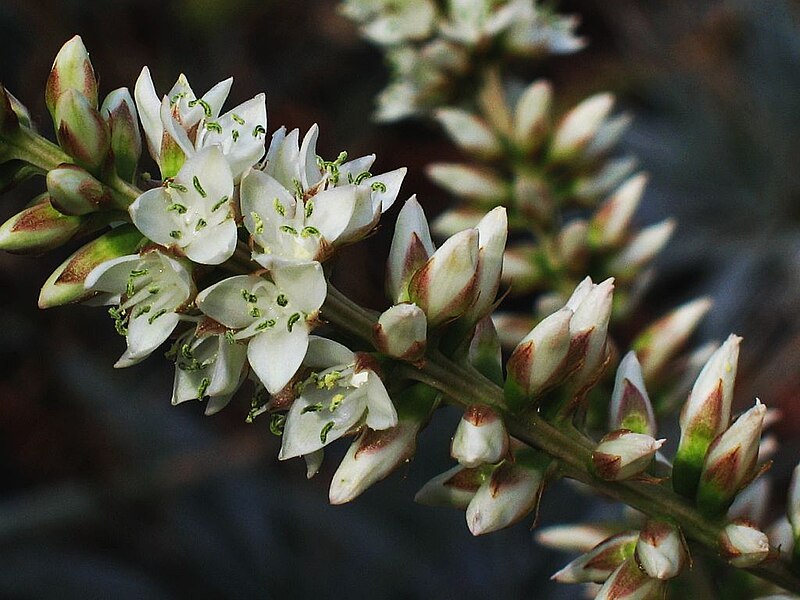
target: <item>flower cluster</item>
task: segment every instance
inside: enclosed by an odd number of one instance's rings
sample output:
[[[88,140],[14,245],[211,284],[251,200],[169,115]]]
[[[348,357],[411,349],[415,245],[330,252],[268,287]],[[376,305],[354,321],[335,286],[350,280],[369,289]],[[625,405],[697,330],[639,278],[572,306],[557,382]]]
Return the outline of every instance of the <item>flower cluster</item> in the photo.
[[[558,15],[547,6],[532,0],[448,0],[441,6],[433,0],[347,0],[341,5],[342,12],[359,25],[364,36],[374,43],[384,47],[392,73],[392,80],[378,98],[377,119],[385,121],[392,121],[425,112],[450,100],[458,81],[469,77],[476,63],[493,53],[508,56],[534,56],[575,52],[584,46],[583,40],[575,35],[576,18]]]

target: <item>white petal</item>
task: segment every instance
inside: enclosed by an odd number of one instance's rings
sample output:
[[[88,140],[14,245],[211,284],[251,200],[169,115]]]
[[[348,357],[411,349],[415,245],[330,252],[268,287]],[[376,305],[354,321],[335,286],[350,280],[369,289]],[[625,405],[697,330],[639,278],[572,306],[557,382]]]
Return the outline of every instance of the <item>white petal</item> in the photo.
[[[386,191],[374,190],[372,194],[373,203],[379,204],[381,213],[386,212],[394,203],[399,193],[401,185],[407,172],[407,168],[403,167],[398,169],[366,179],[361,184],[371,186],[375,183],[380,182],[385,186]]]
[[[322,370],[339,365],[347,365],[352,364],[355,360],[355,354],[345,346],[332,340],[318,336],[313,335],[309,337],[309,346],[303,364],[313,369]]]
[[[317,124],[313,124],[304,137],[300,150],[299,158],[300,174],[300,179],[302,186],[306,191],[318,183],[322,176],[322,174],[317,164],[317,156],[316,147],[319,131]]]
[[[243,177],[240,188],[241,210],[245,226],[261,245],[266,246],[276,245],[275,239],[278,228],[287,219],[294,218],[296,202],[294,198],[282,184],[266,173],[256,170],[252,170]],[[260,232],[256,225],[254,214],[260,218],[263,225]],[[276,210],[276,205],[283,207],[284,215],[280,215]]]
[[[217,225],[207,227],[194,235],[194,239],[184,249],[187,257],[197,263],[209,265],[218,265],[229,259],[234,253],[237,242],[237,228],[233,219],[228,219]]]
[[[376,430],[386,429],[396,426],[398,421],[397,414],[383,383],[378,375],[373,372],[369,372],[367,382],[367,403],[368,409],[366,422],[369,427]]]
[[[218,119],[221,132],[204,128],[198,137],[198,148],[215,145],[219,146],[226,159],[235,178],[239,178],[246,170],[260,160],[264,154],[264,140],[267,120],[266,111],[265,94],[259,94],[250,100],[238,106]]]
[[[216,414],[228,405],[234,394],[230,394],[215,396],[210,396],[207,403],[204,413],[207,417]]]
[[[142,359],[146,357],[162,344],[168,338],[179,322],[179,316],[175,313],[166,313],[153,320],[148,312],[129,321],[127,340],[128,344],[128,357],[132,360]]]
[[[196,304],[203,313],[226,326],[233,329],[240,329],[248,326],[253,322],[253,318],[244,310],[239,308],[242,302],[242,289],[252,293],[254,287],[262,281],[258,276],[240,275],[223,280],[201,291],[196,298]]]
[[[169,234],[174,231],[183,232],[184,225],[177,211],[170,211],[169,207],[174,203],[170,192],[163,188],[156,188],[145,192],[137,198],[129,208],[131,218],[138,229],[148,238],[159,245],[170,246],[178,241]]]
[[[238,387],[242,380],[242,373],[247,356],[247,345],[239,343],[231,343],[223,336],[216,336],[218,347],[210,384],[206,392],[211,396],[218,396],[232,394]]]
[[[361,157],[345,162],[339,167],[340,181],[344,183],[352,183],[355,178],[362,173],[368,172],[377,157],[373,154],[367,156]]]
[[[251,366],[268,391],[273,394],[281,390],[295,374],[300,366],[305,356],[308,345],[308,326],[303,318],[294,324],[290,333],[283,322],[279,322],[275,329],[269,329],[253,337],[248,346],[248,358]]]
[[[307,478],[310,479],[318,473],[324,459],[324,450],[321,449],[303,456],[306,462],[307,468]]]
[[[184,196],[194,206],[198,207],[198,213],[204,217],[224,198],[230,198],[233,194],[233,176],[227,162],[218,147],[210,147],[202,150],[187,160],[175,177],[175,183],[186,187],[187,192]],[[205,207],[207,211],[200,210],[201,207]]]
[[[222,106],[227,98],[233,82],[233,78],[231,77],[218,83],[205,93],[202,98],[211,107],[211,118],[215,118],[220,114]]]
[[[327,283],[321,266],[317,261],[299,264],[293,264],[273,270],[271,274],[274,282],[278,288],[285,292],[289,299],[291,306],[310,314],[318,310],[324,301],[327,294]]]
[[[273,140],[267,155],[268,161],[265,170],[287,188],[294,189],[294,182],[300,182],[299,161],[299,131],[295,129],[286,134],[280,130],[273,135]]]
[[[144,130],[151,156],[157,161],[160,153],[163,128],[160,115],[160,103],[153,84],[149,69],[146,65],[142,70],[136,82],[134,93],[138,112]]]
[[[329,189],[313,196],[313,212],[307,220],[308,225],[316,227],[328,243],[334,243],[348,225],[353,215],[357,198],[357,189],[353,186],[343,186]]]
[[[183,126],[176,121],[172,113],[172,109],[168,97],[163,97],[160,108],[160,116],[163,128],[163,133],[171,136],[187,157],[191,156],[194,152],[194,148]],[[161,140],[159,140],[159,148],[161,145]]]
[[[106,261],[97,266],[87,275],[84,285],[86,289],[114,293],[119,293],[124,292],[131,272],[141,260],[140,255],[128,255]]]

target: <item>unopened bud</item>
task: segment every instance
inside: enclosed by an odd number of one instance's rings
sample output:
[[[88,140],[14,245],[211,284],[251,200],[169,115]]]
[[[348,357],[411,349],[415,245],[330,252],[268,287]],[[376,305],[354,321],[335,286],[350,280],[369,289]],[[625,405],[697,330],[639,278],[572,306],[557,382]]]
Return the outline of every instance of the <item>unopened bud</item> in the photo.
[[[442,506],[466,509],[480,487],[492,471],[493,466],[484,466],[476,468],[467,468],[459,465],[435,477],[426,483],[415,495],[414,501],[421,504],[431,506]]]
[[[590,97],[579,104],[566,114],[556,129],[550,151],[550,158],[554,160],[563,160],[571,157],[586,147],[598,131],[613,106],[614,98],[612,94],[604,93]]]
[[[512,130],[511,115],[507,104],[501,79],[497,70],[491,69],[487,74],[484,84],[481,88],[478,95],[478,102],[482,113],[495,130],[505,136],[510,135]]]
[[[535,542],[547,548],[567,552],[587,552],[618,532],[618,528],[606,524],[594,523],[581,524],[557,525],[536,529]]]
[[[19,120],[15,112],[12,107],[10,95],[7,91],[4,86],[0,85],[0,133],[7,134],[16,130],[19,126]]]
[[[673,485],[676,491],[688,498],[694,498],[707,450],[713,439],[727,429],[729,424],[741,337],[730,335],[726,341],[711,357],[701,371],[680,414],[681,438],[674,462]]]
[[[664,521],[650,520],[641,531],[636,547],[636,557],[640,566],[650,577],[663,580],[674,578],[680,573],[688,561],[688,555],[683,537],[680,531],[676,526]]]
[[[611,573],[627,560],[633,556],[639,536],[639,531],[627,531],[612,536],[602,541],[590,550],[568,564],[550,578],[560,583],[585,583],[592,582],[601,583],[607,580]]]
[[[768,475],[757,478],[748,485],[739,493],[728,511],[727,515],[729,519],[744,518],[756,523],[764,523],[769,509],[771,505],[771,490],[772,486]]]
[[[101,114],[108,124],[110,132],[110,142],[116,170],[119,176],[127,181],[133,181],[142,151],[142,139],[138,124],[138,118],[135,104],[128,88],[120,88],[111,92],[104,101],[101,108]]]
[[[548,81],[537,81],[532,84],[523,92],[516,105],[514,117],[514,138],[517,144],[523,151],[530,152],[539,146],[545,137],[549,124],[549,117],[552,98],[552,88]]]
[[[12,217],[0,227],[0,250],[12,252],[37,254],[59,247],[74,237],[80,231],[85,220],[78,217],[64,215],[51,206],[49,199],[45,194],[43,199]]]
[[[487,168],[482,168],[468,165],[445,163],[434,163],[427,167],[427,174],[434,182],[454,195],[469,201],[486,207],[499,205],[508,195],[507,186],[498,174]]]
[[[513,185],[513,200],[516,207],[526,218],[538,223],[546,223],[551,222],[556,205],[556,199],[549,183],[540,176],[533,174],[519,174],[515,179]]]
[[[587,222],[581,219],[576,219],[563,227],[556,237],[555,242],[558,255],[562,264],[569,265],[573,268],[579,268],[579,265],[584,264],[588,248],[586,243],[588,227]]]
[[[628,177],[633,173],[637,165],[636,159],[631,157],[624,157],[607,161],[599,171],[589,176],[575,178],[573,194],[576,198],[585,202],[593,202],[604,197],[618,187]]]
[[[415,196],[411,196],[405,203],[398,216],[388,258],[386,281],[387,294],[392,301],[399,302],[407,299],[407,285],[414,272],[425,264],[425,263],[434,252],[434,248],[425,214]]]
[[[98,105],[98,83],[87,51],[80,37],[76,35],[62,46],[54,62],[46,85],[45,98],[47,107],[57,126],[59,122],[56,106],[61,96],[69,90],[73,90],[83,96],[91,107],[96,109]]]
[[[701,320],[711,307],[712,303],[710,299],[704,297],[683,304],[651,325],[635,339],[632,345],[640,360],[643,376],[646,381],[650,381],[662,371],[665,366],[676,354],[694,331]]]
[[[46,180],[48,190],[54,206],[60,211],[65,214],[78,216],[95,212],[112,207],[112,196],[110,190],[85,170],[76,165],[64,164],[48,172]]]
[[[667,219],[663,221],[642,229],[619,253],[610,263],[609,270],[621,277],[629,278],[635,275],[639,270],[653,259],[663,248],[669,240],[675,229],[675,220]]]
[[[599,159],[606,155],[617,143],[630,125],[632,121],[631,115],[623,114],[621,115],[604,121],[593,138],[586,147],[583,153],[585,158],[590,159]]]
[[[93,107],[85,97],[75,90],[69,89],[60,95],[56,104],[55,113],[56,134],[61,147],[89,170],[95,172],[99,169],[107,157],[110,145],[110,139],[108,127],[97,109]]]
[[[393,357],[413,362],[420,359],[424,355],[426,346],[427,324],[425,313],[416,304],[400,304],[391,307],[382,313],[374,330],[375,339],[378,350]]]
[[[631,351],[621,361],[617,371],[611,399],[609,428],[612,430],[625,429],[638,433],[654,436],[656,432],[656,424],[652,406],[645,385],[642,374],[642,370],[635,352]]]
[[[634,558],[630,558],[621,564],[609,577],[597,593],[595,600],[647,600],[660,597],[663,592],[664,581],[649,577],[637,564]]]
[[[476,322],[489,313],[495,302],[501,279],[504,252],[506,244],[508,231],[507,213],[504,207],[498,206],[486,214],[476,226],[479,236],[477,279],[476,282],[477,296],[468,308],[465,315],[470,323]]]
[[[591,221],[589,233],[589,241],[593,246],[602,248],[618,246],[624,239],[634,213],[639,205],[648,177],[642,173],[629,179],[602,204]]]
[[[579,337],[587,337],[582,365],[572,378],[576,385],[584,385],[593,381],[606,361],[608,324],[611,314],[614,286],[614,279],[610,278],[598,284],[594,284],[587,277],[576,289],[566,305],[574,310],[574,315],[570,323],[570,334],[573,340]]]
[[[766,534],[761,531],[753,524],[745,520],[736,520],[725,527],[720,535],[719,542],[721,556],[735,567],[744,568],[755,566],[763,562],[769,555],[770,551],[769,540]]]
[[[375,483],[385,478],[398,466],[413,456],[416,444],[416,437],[420,424],[408,421],[400,421],[396,427],[378,431],[366,428],[351,445],[347,453],[333,476],[329,493],[330,504],[344,504],[354,499]]]
[[[464,466],[469,467],[476,467],[483,464],[494,464],[499,462],[507,455],[509,446],[509,438],[502,420],[492,409],[484,405],[471,405],[465,411],[455,433],[451,446],[451,456]]]
[[[541,286],[543,280],[547,275],[539,259],[542,251],[532,244],[522,243],[507,248],[504,256],[502,274],[502,279],[505,284],[510,285],[514,294],[523,294],[531,292]],[[524,334],[528,332],[526,328]]]
[[[656,452],[663,444],[665,440],[657,440],[648,435],[636,433],[623,429],[612,432],[603,437],[597,447],[592,454],[592,460],[596,473],[603,479],[611,481],[625,480],[641,473],[650,465]]]
[[[479,232],[473,229],[461,232],[446,240],[427,262],[413,274],[408,287],[409,299],[421,307],[426,313],[429,324],[433,327],[440,325],[463,314],[475,300],[477,292],[477,276],[479,249]]]
[[[727,510],[740,489],[750,481],[755,474],[760,439],[766,407],[758,399],[755,406],[742,415],[724,432],[715,439],[708,448],[705,458],[698,487],[697,500],[698,508],[703,512],[710,515],[720,514]]]
[[[492,157],[499,156],[502,151],[499,141],[486,122],[470,113],[457,108],[443,108],[436,111],[435,116],[453,142],[464,150],[482,157]]]
[[[84,282],[90,271],[100,264],[109,260],[134,253],[143,238],[142,234],[132,225],[123,225],[112,230],[80,248],[63,263],[50,275],[40,291],[38,304],[40,308],[49,308],[70,303],[79,302],[97,294],[84,288]]]
[[[476,324],[468,350],[468,361],[480,373],[498,385],[503,385],[502,355],[500,341],[498,333],[491,318],[487,316],[482,319]]]
[[[562,376],[566,374],[567,360],[571,342],[570,323],[574,313],[568,308],[563,308],[544,319],[519,343],[509,358],[507,365],[508,376],[506,386],[507,394],[510,400],[519,395],[527,399],[535,396],[548,387],[558,382]]]
[[[508,461],[498,466],[480,487],[466,509],[466,520],[471,533],[476,536],[492,532],[509,526],[519,521],[537,507],[543,487],[545,473],[550,459],[529,448],[524,448],[514,453],[514,462]]]
[[[431,229],[435,235],[441,238],[446,238],[466,229],[474,228],[486,214],[484,210],[468,207],[470,206],[460,206],[447,210],[439,215],[431,224]]]

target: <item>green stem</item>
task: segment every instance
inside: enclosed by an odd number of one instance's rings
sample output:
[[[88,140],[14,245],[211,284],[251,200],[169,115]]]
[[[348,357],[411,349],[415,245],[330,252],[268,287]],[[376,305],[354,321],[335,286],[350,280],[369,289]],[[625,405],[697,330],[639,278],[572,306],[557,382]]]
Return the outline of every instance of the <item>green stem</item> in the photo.
[[[491,406],[503,416],[510,435],[545,452],[559,462],[564,475],[588,485],[599,493],[622,502],[650,516],[669,519],[680,526],[686,537],[703,545],[716,555],[718,540],[726,521],[707,519],[685,500],[663,485],[633,481],[611,482],[600,479],[593,474],[591,468],[591,448],[574,432],[568,433],[547,422],[535,410],[522,414],[512,414],[505,408],[503,390],[475,371],[455,363],[439,353],[429,354],[420,368],[404,363],[400,368],[408,377],[423,382],[444,393],[448,402],[464,407],[473,404],[483,404]],[[322,309],[323,317],[346,333],[370,342],[376,317],[349,299],[330,284],[328,294]],[[795,593],[800,593],[800,581],[785,561],[777,560],[747,570],[758,576]]]

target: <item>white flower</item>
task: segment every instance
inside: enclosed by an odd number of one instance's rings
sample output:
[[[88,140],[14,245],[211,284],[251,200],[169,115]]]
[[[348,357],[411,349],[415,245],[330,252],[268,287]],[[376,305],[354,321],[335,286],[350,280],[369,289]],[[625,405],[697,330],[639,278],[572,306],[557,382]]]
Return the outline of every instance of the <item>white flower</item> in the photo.
[[[258,171],[251,171],[242,179],[241,192],[241,209],[245,225],[250,232],[257,246],[252,258],[267,269],[277,264],[323,260],[328,250],[338,239],[345,230],[352,217],[360,197],[368,196],[369,190],[352,186],[343,187],[326,190],[303,202],[299,201],[278,181],[266,173]]]
[[[266,104],[264,94],[260,94],[219,117],[222,106],[229,93],[232,82],[232,77],[217,84],[200,98],[196,97],[185,76],[181,73],[173,88],[159,101],[148,68],[144,67],[137,81],[135,89],[136,102],[151,155],[160,166],[162,177],[167,178],[173,176],[185,159],[192,156],[195,152],[214,145],[218,146],[228,162],[234,177],[238,179],[245,170],[257,162],[264,155],[264,140],[266,133]]]
[[[180,318],[176,311],[186,304],[195,290],[190,273],[179,261],[157,251],[153,251],[140,255],[129,255],[107,261],[94,268],[85,279],[85,289],[112,294],[109,304],[119,303],[119,307],[110,309],[111,315],[115,318],[118,331],[126,336],[127,350],[117,362],[114,367],[126,367],[137,363],[144,359],[166,340],[178,324]]]
[[[243,381],[246,372],[244,368],[247,356],[247,346],[225,335],[226,330],[218,326],[210,331],[201,325],[202,331],[190,331],[179,339],[173,348],[176,370],[171,404],[175,405],[190,400],[208,398],[208,403],[205,411],[207,415],[214,414],[226,406]]]
[[[312,336],[309,341],[308,353],[304,361],[304,365],[314,370],[301,386],[300,395],[294,402],[287,416],[279,458],[283,460],[317,451],[362,423],[374,430],[381,430],[396,426],[398,422],[396,411],[379,376],[369,368],[358,364],[356,355],[344,346],[328,339]]]
[[[368,171],[376,157],[371,155],[347,161],[347,153],[342,151],[335,161],[323,161],[316,156],[316,145],[319,132],[315,124],[309,130],[300,143],[299,130],[295,129],[287,134],[283,127],[274,133],[267,154],[264,171],[305,204],[311,199],[316,202],[323,193],[339,189],[337,199],[347,193],[355,195],[353,211],[347,226],[338,236],[338,243],[352,242],[362,237],[376,226],[381,214],[393,205],[406,172],[405,168],[374,176]]]
[[[308,321],[313,318],[325,299],[327,287],[320,263],[312,262],[275,268],[270,273],[272,281],[256,275],[244,275],[228,278],[202,291],[197,298],[197,306],[203,313],[230,329],[237,330],[231,335],[234,340],[248,340],[247,355],[250,366],[270,393],[277,393],[287,384],[299,367],[306,353],[310,327]]]
[[[233,194],[233,178],[229,167],[218,148],[211,147],[188,159],[172,181],[168,181],[165,186],[145,192],[128,208],[132,219],[138,229],[151,240],[163,246],[176,246],[192,261],[203,264],[219,264],[230,258],[235,249],[237,240],[237,228],[233,218],[230,200]]]

